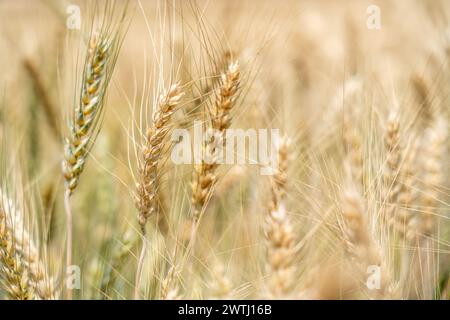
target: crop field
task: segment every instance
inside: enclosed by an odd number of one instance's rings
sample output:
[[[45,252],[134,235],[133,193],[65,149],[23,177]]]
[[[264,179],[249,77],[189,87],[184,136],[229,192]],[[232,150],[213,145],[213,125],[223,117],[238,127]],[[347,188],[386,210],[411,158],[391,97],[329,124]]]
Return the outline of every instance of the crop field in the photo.
[[[148,300],[209,299],[319,300],[376,299],[450,300],[450,1],[441,0],[364,1],[300,0],[186,0],[84,0],[0,0],[0,299]]]

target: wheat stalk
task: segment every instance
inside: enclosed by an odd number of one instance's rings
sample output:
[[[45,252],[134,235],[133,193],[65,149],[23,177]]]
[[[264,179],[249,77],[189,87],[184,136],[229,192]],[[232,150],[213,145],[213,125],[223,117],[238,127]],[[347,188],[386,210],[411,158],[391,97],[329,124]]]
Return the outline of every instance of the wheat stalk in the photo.
[[[365,272],[368,265],[380,265],[379,249],[374,244],[369,231],[368,221],[366,216],[364,202],[362,195],[363,189],[363,166],[362,143],[361,137],[353,123],[350,120],[350,115],[344,114],[343,134],[346,151],[344,159],[344,168],[346,176],[346,182],[341,197],[341,205],[343,222],[343,229],[345,245],[347,251],[361,272]]]
[[[230,111],[234,106],[240,83],[240,70],[238,62],[229,63],[227,70],[221,76],[219,86],[216,91],[214,106],[210,109],[211,119],[211,128],[216,130],[221,134],[221,139],[207,141],[203,147],[203,154],[214,156],[220,142],[223,146],[225,138],[225,131],[231,124],[231,119]],[[199,219],[202,210],[204,206],[208,201],[211,195],[212,190],[217,180],[216,171],[218,164],[216,161],[209,161],[207,164],[203,159],[202,162],[194,167],[194,171],[193,182],[191,183],[192,193],[193,218],[195,222]]]
[[[109,298],[110,293],[114,288],[118,277],[122,269],[126,263],[129,259],[129,257],[132,253],[133,248],[135,248],[137,244],[137,238],[133,237],[131,229],[126,232],[122,241],[118,244],[118,248],[115,248],[111,260],[103,274],[101,281],[100,287],[100,291],[103,298]]]
[[[23,222],[22,212],[18,210],[13,202],[0,190],[0,252],[4,273],[6,283],[5,286],[11,297],[21,299],[40,299],[47,300],[56,298],[57,294],[53,284],[53,280],[49,276],[44,263],[41,259],[36,245],[30,236]]]
[[[265,234],[267,249],[268,288],[271,297],[285,297],[289,295],[292,288],[292,280],[295,276],[295,267],[293,261],[296,252],[295,248],[294,235],[291,223],[286,211],[285,205],[285,201],[289,152],[289,141],[285,138],[279,143],[277,154],[277,166],[271,181],[271,199],[266,217],[265,228]]]
[[[358,187],[354,185],[349,163],[345,161],[346,181],[342,194],[341,205],[341,213],[343,220],[342,228],[346,250],[353,259],[362,277],[366,275],[366,269],[370,266],[378,266],[381,271],[381,280],[379,290],[375,290],[375,295],[379,297],[385,294],[395,296],[396,292],[395,293],[391,278],[389,267],[382,253],[381,247],[375,242],[370,232],[370,228],[364,201]]]
[[[234,295],[233,284],[231,280],[228,276],[226,266],[221,260],[216,258],[207,265],[211,265],[211,278],[209,284],[207,284],[208,289],[205,294],[208,299],[223,300],[227,300],[232,299]]]
[[[368,228],[368,223],[365,211],[363,200],[360,194],[352,184],[348,183],[343,192],[342,199],[342,216],[344,220],[344,233],[346,242],[346,246],[350,254],[354,257],[358,259],[358,263],[362,263],[367,266],[371,264],[380,265],[380,257],[379,250],[374,243]]]
[[[398,196],[399,207],[396,213],[394,226],[395,230],[402,238],[404,242],[409,242],[413,237],[413,231],[412,225],[414,216],[415,216],[411,209],[411,207],[416,196],[413,189],[414,181],[414,161],[417,154],[417,144],[413,144],[411,148],[408,149],[408,152],[405,156],[405,160],[400,169],[399,178],[401,184]]]
[[[440,210],[439,202],[440,194],[439,188],[443,180],[443,160],[445,153],[445,143],[447,139],[447,125],[442,118],[435,118],[432,122],[429,128],[426,129],[423,141],[424,155],[423,160],[424,178],[423,176],[424,188],[421,197],[422,211],[418,221],[417,232],[418,238],[416,239],[419,246],[419,252],[418,279],[420,279],[420,287],[423,297],[430,299],[435,297],[435,289],[438,279],[438,272],[439,268],[436,251],[438,248],[439,244],[435,239],[438,231]]]
[[[424,160],[424,169],[425,175],[423,179],[425,191],[421,195],[422,205],[424,212],[422,213],[420,227],[420,233],[424,236],[430,236],[434,234],[436,228],[439,212],[439,192],[438,188],[443,181],[442,170],[445,144],[447,137],[447,130],[445,122],[441,119],[436,119],[431,127],[427,129],[424,141],[424,148],[427,156]]]
[[[180,296],[178,287],[174,284],[175,279],[178,272],[175,265],[172,265],[169,269],[166,276],[165,277],[161,283],[161,300],[178,300],[181,298]]]
[[[103,113],[107,90],[115,63],[119,48],[120,40],[117,34],[112,37],[107,36],[104,32],[100,32],[100,34],[91,36],[90,42],[84,66],[83,76],[81,86],[81,94],[79,103],[75,106],[69,127],[69,134],[65,141],[64,159],[62,163],[62,168],[66,186],[65,201],[67,238],[66,243],[66,269],[72,264],[72,214],[70,206],[70,197],[78,185],[80,176],[83,171],[87,157],[94,143],[99,130],[99,122]],[[69,288],[67,294],[68,299],[71,299],[72,292]]]
[[[83,170],[88,153],[94,141],[98,122],[103,109],[106,90],[109,80],[107,76],[111,54],[111,49],[112,43],[110,39],[104,38],[97,39],[94,35],[91,39],[88,53],[86,60],[82,83],[80,103],[75,107],[74,114],[70,126],[70,135],[66,138],[65,147],[65,158],[63,162],[63,171],[66,184],[66,188],[69,195],[73,193],[78,184],[80,176]]]
[[[350,120],[350,115],[346,114],[344,115],[343,132],[343,137],[344,143],[346,150],[346,161],[350,164],[350,168],[353,180],[362,190],[363,182],[363,165],[362,152],[361,150],[362,146],[362,142],[359,134],[356,129],[352,124]]]
[[[72,223],[72,215],[70,205],[70,197],[77,186],[90,148],[95,140],[94,136],[96,127],[103,108],[104,96],[108,82],[105,77],[106,69],[109,56],[109,52],[111,43],[106,39],[99,40],[92,36],[90,43],[88,54],[86,58],[85,67],[83,77],[80,102],[75,108],[74,113],[70,127],[70,134],[65,143],[65,158],[62,164],[62,168],[66,187],[65,200],[67,232],[66,249],[66,271],[72,264],[72,234],[73,230]],[[68,288],[67,293],[67,299],[72,299],[72,290]]]
[[[158,180],[158,167],[166,141],[166,136],[170,129],[169,122],[173,113],[180,102],[184,94],[179,84],[175,83],[167,90],[162,92],[158,99],[153,118],[153,124],[148,130],[146,134],[146,139],[142,151],[143,160],[139,167],[141,181],[135,185],[137,190],[135,197],[135,201],[138,212],[138,219],[143,235],[143,243],[136,273],[135,288],[135,298],[139,298],[139,291],[143,266],[147,249],[146,242],[146,233],[145,226],[148,219],[151,215],[155,214],[159,207],[157,200],[158,189],[159,185]]]
[[[173,113],[180,102],[184,94],[178,83],[173,85],[166,91],[162,92],[158,100],[153,119],[153,126],[149,128],[146,134],[146,140],[142,152],[143,161],[139,168],[140,174],[140,182],[136,184],[136,194],[135,201],[139,214],[138,220],[142,230],[145,234],[145,226],[148,219],[151,215],[155,214],[158,208],[157,198],[158,182],[158,167],[163,150],[166,142],[165,138],[170,129],[169,122]]]
[[[2,206],[0,209],[0,266],[2,281],[2,285],[11,299],[27,300],[35,298],[32,289],[29,284],[29,278],[24,265],[20,260],[20,258],[13,243],[13,236],[10,229],[7,225],[6,220],[6,214]]]
[[[405,160],[401,167],[399,172],[400,188],[398,195],[398,201],[399,207],[397,210],[393,227],[395,232],[400,236],[400,245],[401,265],[399,283],[403,291],[403,296],[407,298],[407,289],[411,282],[411,274],[410,272],[412,259],[415,255],[414,250],[411,250],[415,245],[417,229],[414,224],[417,222],[417,214],[412,210],[412,206],[416,197],[416,190],[414,189],[415,179],[414,169],[418,169],[415,166],[415,160],[419,144],[415,143],[405,152]]]
[[[400,144],[399,130],[400,126],[398,116],[394,111],[390,113],[387,123],[384,140],[386,152],[386,165],[383,171],[383,180],[382,196],[383,194],[382,205],[384,206],[383,215],[383,222],[388,224],[389,227],[394,228],[396,220],[396,211],[399,195],[401,191],[401,185],[399,177],[399,173],[401,161],[402,151]]]

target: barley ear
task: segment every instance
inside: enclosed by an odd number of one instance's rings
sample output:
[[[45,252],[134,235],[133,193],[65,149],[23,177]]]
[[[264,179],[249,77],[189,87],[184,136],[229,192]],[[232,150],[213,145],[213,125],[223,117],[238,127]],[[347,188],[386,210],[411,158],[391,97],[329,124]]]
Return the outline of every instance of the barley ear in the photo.
[[[3,279],[2,283],[11,298],[20,299],[36,299],[47,300],[57,298],[57,293],[52,279],[49,275],[45,264],[41,258],[37,245],[30,235],[23,220],[23,213],[9,197],[0,189],[0,262],[1,272]]]
[[[383,215],[383,222],[387,224],[389,227],[394,228],[396,219],[398,198],[401,191],[401,185],[399,177],[400,166],[401,164],[402,150],[400,145],[399,128],[399,120],[397,115],[395,112],[391,112],[388,119],[385,134],[386,165],[383,171],[383,189],[382,187],[383,198],[382,205],[384,206]]]
[[[424,180],[425,190],[422,195],[422,204],[424,212],[423,212],[421,217],[420,232],[425,237],[433,235],[436,230],[439,213],[439,188],[443,181],[443,160],[445,153],[445,149],[447,137],[447,130],[446,123],[441,119],[436,119],[431,127],[427,129],[424,141],[423,141],[427,156],[424,159],[424,167],[425,175]]]
[[[159,207],[157,196],[159,185],[159,165],[166,142],[166,137],[170,129],[169,122],[173,113],[179,105],[184,94],[180,86],[177,82],[167,90],[162,92],[159,97],[157,103],[154,113],[152,126],[148,130],[146,134],[144,145],[142,149],[142,161],[139,166],[140,175],[140,181],[136,185],[135,203],[138,210],[138,221],[143,235],[142,242],[143,242],[136,273],[134,298],[138,300],[141,282],[141,278],[147,249],[146,231],[145,227],[149,217],[155,214]]]
[[[72,214],[70,206],[70,197],[78,185],[81,173],[83,172],[86,160],[99,132],[106,99],[107,90],[113,71],[122,40],[121,24],[115,34],[109,33],[103,29],[97,34],[91,34],[90,42],[85,59],[79,100],[74,107],[72,116],[69,123],[69,132],[65,140],[64,149],[64,159],[62,163],[62,169],[65,180],[65,195],[64,202],[66,214],[66,226],[67,232],[66,239],[66,269],[72,265]],[[67,298],[71,300],[72,294],[72,290],[68,289]]]
[[[203,161],[199,164],[195,165],[194,169],[193,180],[191,184],[192,194],[193,218],[195,222],[199,219],[201,213],[205,205],[210,199],[212,190],[217,180],[216,171],[218,164],[214,159],[219,143],[223,146],[225,142],[225,130],[229,128],[232,120],[230,113],[235,104],[239,88],[240,80],[240,68],[238,63],[235,62],[228,65],[227,69],[221,76],[219,84],[216,90],[214,104],[209,110],[211,118],[211,128],[216,130],[220,133],[221,137],[220,141],[212,140],[206,142],[202,149],[203,156],[211,156],[210,161]]]
[[[271,199],[265,220],[265,234],[267,250],[267,257],[268,285],[269,295],[273,298],[286,298],[291,293],[292,287],[292,281],[295,277],[295,266],[293,260],[296,252],[294,232],[288,215],[285,206],[285,200],[287,181],[287,176],[289,152],[289,142],[285,137],[279,144],[277,153],[278,155],[277,167],[271,181]]]
[[[69,126],[69,134],[66,139],[63,166],[63,172],[67,190],[71,195],[78,185],[80,176],[84,169],[87,156],[95,140],[99,122],[102,114],[104,105],[106,90],[109,83],[109,79],[112,66],[110,66],[113,41],[106,37],[102,37],[98,38],[94,36],[91,40],[85,64],[82,82],[81,93],[79,104],[75,106],[74,113]]]
[[[136,185],[137,192],[136,193],[135,202],[139,213],[138,220],[143,232],[145,232],[145,226],[147,221],[150,216],[155,214],[158,208],[157,195],[158,187],[158,165],[161,159],[163,149],[166,143],[166,137],[170,129],[169,123],[172,115],[178,105],[179,106],[184,93],[181,89],[180,85],[176,83],[169,88],[169,90],[162,92],[158,100],[153,119],[153,124],[148,130],[146,134],[144,145],[142,149],[142,159],[139,170],[141,180]]]
[[[11,299],[22,300],[34,299],[34,294],[29,284],[29,277],[24,264],[20,260],[20,258],[13,243],[13,236],[10,229],[7,225],[6,221],[7,217],[4,208],[0,206],[0,265],[1,285],[8,294]]]

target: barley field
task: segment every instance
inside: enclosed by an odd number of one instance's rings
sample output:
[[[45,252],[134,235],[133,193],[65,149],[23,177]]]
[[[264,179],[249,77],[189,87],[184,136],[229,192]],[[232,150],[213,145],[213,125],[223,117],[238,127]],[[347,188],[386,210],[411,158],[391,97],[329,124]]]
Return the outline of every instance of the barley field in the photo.
[[[443,0],[388,1],[274,0],[211,1],[193,0],[132,0],[128,1],[0,0],[0,299],[294,299],[401,299],[450,300],[450,184],[449,137],[450,109],[450,2]],[[220,161],[221,151],[228,161]]]

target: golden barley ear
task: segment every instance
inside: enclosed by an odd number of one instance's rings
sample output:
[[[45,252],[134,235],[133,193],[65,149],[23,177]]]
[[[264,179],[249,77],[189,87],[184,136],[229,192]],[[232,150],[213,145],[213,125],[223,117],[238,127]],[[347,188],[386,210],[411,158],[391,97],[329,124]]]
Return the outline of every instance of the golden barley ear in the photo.
[[[42,260],[35,242],[31,237],[23,220],[23,211],[20,210],[11,198],[0,188],[0,269],[1,283],[11,298],[23,300],[36,299],[47,300],[57,298],[57,293],[52,279],[49,275],[45,264]]]
[[[178,272],[177,267],[176,265],[172,265],[167,272],[166,276],[164,278],[161,282],[160,299],[163,300],[177,300],[181,299],[181,296],[176,282],[177,280],[177,275],[179,271]]]
[[[229,128],[232,118],[230,113],[235,104],[238,93],[240,82],[240,69],[237,61],[229,64],[226,71],[221,74],[220,81],[216,90],[214,103],[209,109],[211,120],[211,128],[217,130],[221,135],[221,141],[210,140],[205,143],[202,150],[203,155],[207,155],[214,156],[217,149],[217,143],[225,144],[225,130]],[[217,180],[216,170],[219,164],[214,161],[207,162],[203,161],[199,164],[195,165],[194,169],[193,180],[191,184],[192,194],[191,202],[193,207],[193,217],[194,221],[198,221],[202,210],[211,196],[212,189]]]
[[[351,256],[359,260],[358,263],[368,264],[379,264],[379,253],[373,242],[373,240],[370,234],[363,199],[359,192],[355,186],[350,185],[345,188],[342,197],[342,215],[344,222],[344,232],[347,249]]]
[[[296,267],[295,269],[294,259],[296,252],[294,231],[285,207],[285,201],[287,182],[287,174],[289,158],[289,142],[287,138],[283,138],[278,147],[277,156],[277,166],[271,181],[271,199],[265,221],[265,234],[267,250],[267,263],[268,277],[267,284],[270,297],[275,298],[286,298],[291,294],[292,286],[292,281],[295,277]]]
[[[25,266],[20,262],[20,258],[13,243],[13,234],[11,233],[11,229],[7,224],[6,210],[1,205],[0,210],[0,250],[1,284],[4,289],[8,294],[11,299],[22,300],[34,299],[34,294],[30,286],[29,281]]]
[[[169,122],[173,113],[179,105],[184,94],[181,88],[180,84],[176,83],[167,90],[161,93],[159,97],[153,119],[153,124],[148,130],[146,134],[146,139],[142,151],[142,159],[139,170],[140,172],[140,182],[136,184],[136,204],[139,214],[138,221],[144,233],[146,222],[151,215],[155,214],[158,208],[157,196],[158,184],[158,167],[166,141],[166,137],[170,129]]]
[[[213,278],[211,284],[209,285],[210,289],[210,293],[209,298],[213,299],[222,300],[228,300],[233,298],[234,296],[233,288],[234,284],[231,279],[227,276],[226,271],[223,264],[218,264],[213,268],[212,273]]]
[[[400,187],[398,198],[399,207],[395,215],[394,228],[401,238],[404,243],[409,242],[413,239],[413,235],[414,231],[412,227],[413,220],[416,214],[412,209],[412,206],[417,193],[414,189],[415,179],[414,173],[415,167],[415,161],[417,154],[418,143],[414,143],[405,153],[405,159],[399,173]]]
[[[142,150],[142,159],[139,163],[139,177],[140,181],[136,183],[135,205],[138,210],[138,221],[143,235],[142,246],[137,269],[135,283],[135,298],[139,298],[139,292],[143,266],[146,255],[147,248],[146,229],[145,229],[148,218],[156,213],[159,209],[159,204],[157,199],[159,184],[159,167],[164,148],[167,142],[166,136],[170,130],[170,121],[173,113],[180,104],[184,93],[179,83],[174,83],[168,90],[164,90],[159,96],[154,111],[152,126],[147,131]]]
[[[350,169],[352,176],[352,178],[358,188],[363,189],[363,164],[362,143],[360,135],[350,118],[352,114],[344,114],[343,133],[343,138],[345,146],[345,153],[346,160],[350,165]]]
[[[438,256],[440,243],[437,239],[439,232],[441,209],[440,197],[442,196],[441,188],[444,181],[444,164],[443,160],[446,154],[447,129],[447,125],[442,117],[435,117],[430,120],[428,127],[426,127],[420,142],[421,152],[418,157],[420,166],[418,171],[421,173],[421,186],[418,200],[420,211],[418,210],[411,221],[408,226],[408,243],[413,249],[414,256],[411,253],[409,272],[407,282],[413,290],[409,290],[409,297],[415,299],[419,298],[424,299],[432,299],[436,298],[436,290],[438,283],[439,271]]]
[[[382,205],[384,206],[382,219],[389,227],[394,228],[396,219],[398,199],[401,191],[401,185],[399,177],[399,174],[402,157],[402,151],[400,143],[399,129],[400,127],[398,116],[395,112],[391,112],[388,119],[385,134],[386,164],[383,172]]]
[[[377,297],[388,296],[395,297],[397,293],[392,281],[390,267],[383,254],[382,248],[375,240],[371,232],[365,201],[358,188],[353,182],[351,172],[349,168],[350,164],[345,162],[346,180],[342,193],[341,202],[341,214],[342,222],[340,226],[343,234],[345,248],[357,268],[358,275],[363,281],[367,274],[367,268],[371,266],[376,266],[380,268],[381,276],[380,290],[370,291],[369,294],[373,294]]]
[[[448,135],[447,126],[443,119],[436,118],[430,127],[426,130],[423,142],[423,147],[426,152],[427,156],[423,158],[424,176],[423,180],[425,189],[421,197],[423,212],[421,213],[420,234],[426,237],[435,234],[439,218],[439,203],[440,193],[439,189],[443,181],[443,160],[446,153],[446,143]]]

